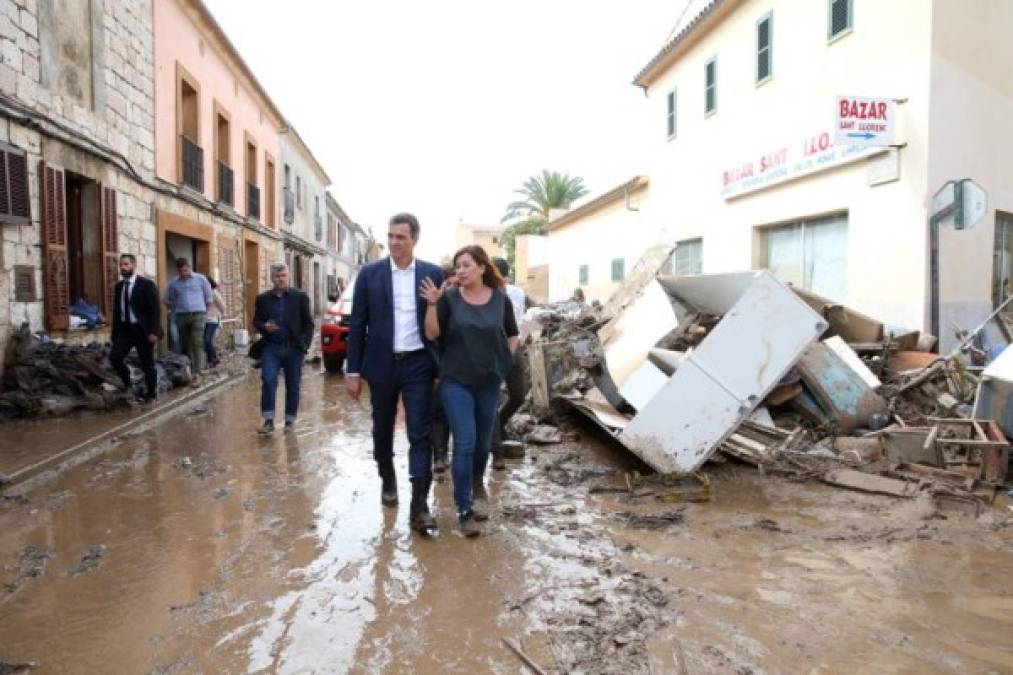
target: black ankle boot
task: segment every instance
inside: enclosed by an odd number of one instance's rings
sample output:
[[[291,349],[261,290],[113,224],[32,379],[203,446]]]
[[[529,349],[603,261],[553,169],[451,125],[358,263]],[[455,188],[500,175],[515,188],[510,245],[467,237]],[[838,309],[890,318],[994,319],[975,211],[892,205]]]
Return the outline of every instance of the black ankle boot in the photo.
[[[416,478],[411,480],[412,486],[412,496],[410,508],[410,526],[419,533],[432,534],[437,528],[436,522],[429,510],[428,501],[431,483],[431,479]]]
[[[440,448],[434,450],[433,472],[439,474],[444,473],[448,467],[448,454],[447,449],[438,449]]]
[[[378,468],[382,483],[381,492],[381,501],[384,506],[392,507],[398,505],[398,500],[396,474],[392,462],[384,464],[380,464]]]

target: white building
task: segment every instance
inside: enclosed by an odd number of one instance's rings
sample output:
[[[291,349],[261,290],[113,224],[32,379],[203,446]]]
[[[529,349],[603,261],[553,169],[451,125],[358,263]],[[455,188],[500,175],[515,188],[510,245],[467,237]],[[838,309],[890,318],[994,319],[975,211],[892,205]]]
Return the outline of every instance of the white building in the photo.
[[[546,227],[548,236],[548,301],[559,301],[571,297],[575,288],[582,288],[587,300],[605,302],[625,278],[627,269],[631,268],[647,248],[666,239],[671,234],[645,214],[640,207],[648,202],[650,191],[648,178],[638,176],[551,219]]]
[[[320,314],[325,307],[326,297],[325,277],[330,262],[325,240],[326,190],[332,181],[293,127],[289,126],[279,136],[279,149],[282,167],[280,179],[282,186],[282,228],[286,260],[289,265],[292,283],[309,294],[314,314]]]
[[[326,192],[327,223],[327,248],[328,254],[326,263],[327,291],[329,295],[345,288],[353,279],[362,262],[362,257],[359,252],[360,245],[357,241],[363,237],[360,227],[351,220],[330,192]]]
[[[701,242],[703,272],[769,267],[782,278],[866,311],[890,324],[929,329],[931,299],[927,232],[933,194],[949,179],[972,178],[989,192],[986,218],[970,229],[942,228],[940,247],[940,332],[944,349],[953,343],[953,326],[971,328],[989,313],[1010,281],[1012,256],[1003,247],[1013,229],[1013,61],[1013,3],[1006,0],[819,0],[712,0],[695,3],[671,38],[637,76],[635,83],[644,88],[658,141],[650,161],[651,197],[643,212],[656,226],[672,228],[676,240]],[[904,102],[897,106],[901,148],[860,152],[832,145],[835,101],[838,95],[890,97]]]
[[[894,325],[932,330],[928,223],[933,195],[950,179],[972,178],[988,192],[988,209],[983,219],[969,229],[942,228],[940,239],[940,335],[944,351],[954,344],[954,327],[974,328],[1013,285],[1013,46],[1007,35],[1013,27],[1013,2],[1003,0],[694,0],[667,42],[634,79],[647,95],[644,123],[657,130],[657,141],[643,165],[651,184],[636,212],[628,211],[613,189],[607,206],[571,214],[550,224],[552,295],[555,299],[580,280],[581,265],[587,265],[589,299],[609,290],[601,275],[612,270],[608,257],[625,258],[627,268],[640,256],[621,250],[634,244],[641,251],[659,239],[680,243],[674,265],[682,272],[716,272],[767,267],[784,279],[850,305]],[[897,98],[898,149],[832,145],[835,103],[839,95]],[[583,242],[609,242],[604,251]]]

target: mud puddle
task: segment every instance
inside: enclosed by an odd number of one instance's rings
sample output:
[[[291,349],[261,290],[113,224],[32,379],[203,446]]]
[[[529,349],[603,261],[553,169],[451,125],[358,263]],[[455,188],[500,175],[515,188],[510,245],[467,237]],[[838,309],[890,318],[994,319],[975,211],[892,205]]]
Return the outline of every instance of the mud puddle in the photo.
[[[1003,672],[1013,669],[1013,532],[1000,512],[978,519],[937,513],[920,505],[761,476],[751,469],[729,465],[712,469],[711,502],[664,504],[652,490],[626,490],[625,474],[641,467],[588,431],[576,442],[537,449],[490,478],[492,517],[485,536],[473,542],[457,534],[450,486],[446,479],[435,487],[435,514],[443,530],[437,540],[418,539],[408,531],[403,447],[399,449],[402,509],[380,509],[366,407],[348,402],[340,379],[307,375],[301,419],[294,433],[257,438],[257,380],[225,392],[198,415],[182,417],[124,441],[113,451],[22,497],[0,501],[0,662],[37,662],[36,672],[171,673],[520,672],[523,666],[507,639],[546,672],[771,672],[840,673],[870,670],[881,672]]]

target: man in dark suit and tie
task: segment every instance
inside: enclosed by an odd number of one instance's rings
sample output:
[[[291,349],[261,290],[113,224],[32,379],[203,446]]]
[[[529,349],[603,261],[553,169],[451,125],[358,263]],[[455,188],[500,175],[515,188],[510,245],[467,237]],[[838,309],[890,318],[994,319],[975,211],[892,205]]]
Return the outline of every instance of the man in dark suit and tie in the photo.
[[[415,258],[413,253],[421,231],[418,221],[412,214],[402,213],[392,217],[387,225],[390,256],[365,266],[358,272],[353,293],[351,324],[348,338],[346,388],[356,401],[361,395],[363,378],[369,385],[373,423],[374,456],[382,482],[381,499],[384,506],[395,506],[398,501],[393,455],[393,439],[398,400],[404,405],[409,443],[409,473],[412,485],[410,520],[412,528],[425,534],[435,531],[436,523],[429,511],[428,498],[432,480],[431,430],[433,385],[437,374],[436,346],[426,339],[424,329],[425,301],[420,294],[421,281],[428,277],[437,287],[443,283],[442,271],[438,266]]]
[[[130,376],[125,360],[131,349],[136,348],[145,378],[146,390],[143,400],[150,401],[157,397],[157,376],[154,363],[154,348],[161,336],[160,309],[157,286],[155,282],[136,273],[136,257],[131,254],[122,254],[119,263],[122,280],[116,284],[114,291],[114,303],[112,333],[112,347],[109,358],[111,364],[122,380],[126,389],[130,390]]]

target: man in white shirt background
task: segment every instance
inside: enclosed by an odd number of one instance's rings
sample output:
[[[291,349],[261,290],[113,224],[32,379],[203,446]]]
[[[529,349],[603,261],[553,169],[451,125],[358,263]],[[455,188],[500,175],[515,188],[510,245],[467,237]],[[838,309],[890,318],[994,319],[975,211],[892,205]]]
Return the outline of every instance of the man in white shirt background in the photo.
[[[520,332],[517,349],[513,356],[513,366],[505,381],[507,399],[498,410],[493,432],[493,468],[497,470],[505,469],[505,463],[502,451],[502,441],[504,437],[506,424],[523,403],[527,394],[527,380],[524,366],[526,357],[524,345],[529,332],[525,317],[528,301],[523,289],[511,283],[507,283],[505,291],[513,308],[516,322]],[[510,268],[508,261],[499,256],[492,260],[505,280],[509,280]]]

